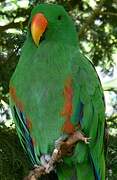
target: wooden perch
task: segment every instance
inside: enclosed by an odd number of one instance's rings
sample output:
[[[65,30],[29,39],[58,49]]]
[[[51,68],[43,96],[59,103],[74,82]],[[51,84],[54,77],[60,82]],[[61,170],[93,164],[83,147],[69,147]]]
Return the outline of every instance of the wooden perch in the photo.
[[[79,131],[76,131],[75,133],[68,137],[69,138],[65,141],[61,141],[58,147],[56,149],[56,146],[49,161],[46,167],[42,166],[35,167],[33,170],[31,170],[28,176],[23,179],[26,180],[37,180],[37,178],[42,177],[40,176],[48,174],[55,169],[55,165],[60,162],[60,159],[61,161],[63,157],[67,156],[71,156],[73,153],[74,148],[76,144],[78,141],[82,141],[87,144],[89,144],[88,140],[91,139],[86,137]]]

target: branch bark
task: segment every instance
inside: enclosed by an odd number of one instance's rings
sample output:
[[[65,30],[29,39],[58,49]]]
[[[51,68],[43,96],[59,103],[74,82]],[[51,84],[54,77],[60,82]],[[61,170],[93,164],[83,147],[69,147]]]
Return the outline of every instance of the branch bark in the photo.
[[[108,118],[107,121],[107,122],[111,121],[115,121],[113,120],[117,119],[117,115],[115,115],[113,116]]]
[[[117,16],[117,13],[109,12],[101,12],[102,15],[106,15],[113,16]]]
[[[14,29],[12,28],[17,29],[22,29],[22,27],[25,27],[28,23],[28,19],[26,19],[26,20],[22,22],[23,21],[19,22],[15,23],[16,22],[12,22],[6,25],[2,26],[0,26],[0,32],[4,31],[8,29]]]
[[[111,91],[115,93],[117,93],[117,88],[106,88],[108,89],[104,89],[104,91]]]

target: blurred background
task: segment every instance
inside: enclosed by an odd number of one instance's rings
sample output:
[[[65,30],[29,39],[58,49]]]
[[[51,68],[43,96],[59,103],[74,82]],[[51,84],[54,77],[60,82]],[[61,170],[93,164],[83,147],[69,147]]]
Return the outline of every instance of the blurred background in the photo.
[[[9,81],[13,73],[18,62],[20,56],[21,48],[26,38],[26,34],[28,25],[28,20],[32,9],[36,4],[45,2],[50,3],[61,4],[68,12],[73,19],[75,23],[78,33],[80,44],[81,50],[93,63],[96,68],[101,80],[103,87],[105,96],[106,106],[106,117],[108,126],[109,134],[109,140],[107,146],[107,153],[106,158],[107,168],[106,172],[107,180],[117,180],[117,0],[39,0],[0,0],[0,180],[21,180],[31,168],[27,159],[18,140],[9,106]]]

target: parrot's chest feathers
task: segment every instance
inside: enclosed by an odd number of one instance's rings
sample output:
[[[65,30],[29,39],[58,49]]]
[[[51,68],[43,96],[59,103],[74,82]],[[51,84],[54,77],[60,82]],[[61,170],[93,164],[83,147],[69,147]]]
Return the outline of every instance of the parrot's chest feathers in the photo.
[[[38,69],[37,74],[34,76],[29,75],[33,73],[30,72],[26,74],[28,74],[26,82],[31,82],[30,86],[25,83],[19,81],[20,84],[21,82],[21,85],[16,86],[16,93],[19,98],[23,101],[25,111],[29,113],[28,116],[31,116],[35,122],[38,118],[38,122],[40,122],[43,118],[43,122],[48,129],[48,124],[49,122],[51,126],[51,128],[54,121],[61,127],[63,126],[65,120],[66,122],[66,119],[69,126],[68,120],[69,121],[72,114],[72,97],[73,93],[72,88],[72,81],[70,73],[67,66],[63,72],[63,68],[61,69],[56,69],[52,67],[48,68],[49,67],[42,68],[41,65]],[[41,127],[39,123],[40,129]],[[62,128],[65,129],[65,127]],[[34,116],[35,113],[35,118]]]
[[[70,121],[71,120],[72,112],[73,107],[72,106],[73,95],[72,80],[72,76],[69,59],[69,53],[59,54],[61,55],[54,56],[50,54],[49,58],[47,54],[42,56],[43,52],[36,61],[34,60],[31,66],[27,64],[26,69],[27,67],[27,72],[23,75],[23,70],[18,67],[19,69],[14,75],[11,84],[15,90],[16,95],[14,95],[17,105],[23,104],[23,110],[28,117],[30,118],[32,126],[32,130],[37,131],[37,135],[34,137],[38,139],[38,133],[42,134],[42,140],[40,135],[40,140],[45,142],[45,146],[47,149],[48,145],[46,144],[50,144],[59,137],[62,132],[70,133],[74,131],[74,127]],[[45,133],[50,134],[51,132],[51,139],[49,136],[45,137],[44,136]],[[20,103],[19,101],[20,98]]]

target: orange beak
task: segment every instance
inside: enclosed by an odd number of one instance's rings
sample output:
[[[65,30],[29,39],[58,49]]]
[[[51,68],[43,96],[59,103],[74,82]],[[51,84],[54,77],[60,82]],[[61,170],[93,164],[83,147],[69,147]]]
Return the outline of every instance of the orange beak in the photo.
[[[32,37],[36,45],[38,46],[39,44],[40,39],[44,32],[45,32],[48,22],[47,20],[42,13],[38,13],[33,17],[31,25],[31,31]]]

